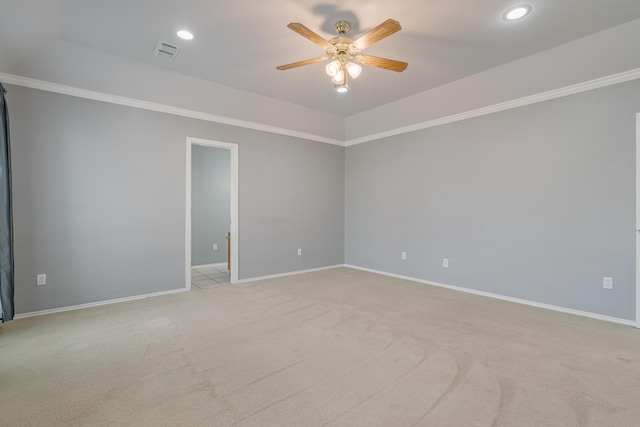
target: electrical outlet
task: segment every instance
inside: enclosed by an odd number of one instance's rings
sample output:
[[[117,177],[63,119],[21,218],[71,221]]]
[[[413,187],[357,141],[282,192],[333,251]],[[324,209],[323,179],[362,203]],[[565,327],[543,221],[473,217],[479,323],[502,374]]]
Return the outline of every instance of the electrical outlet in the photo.
[[[213,249],[214,251],[218,250],[218,245],[214,243],[213,245]]]
[[[443,258],[442,263],[442,267],[444,268],[448,268],[449,266],[449,259],[447,258]]]
[[[406,260],[407,258],[407,254],[406,252],[402,252],[401,254],[401,258],[402,260]]]
[[[302,254],[302,249],[300,248],[298,248],[298,253],[297,251],[298,256],[301,256]]]
[[[37,286],[41,286],[46,284],[46,274],[37,274]]]
[[[609,277],[603,277],[603,288],[606,289],[613,289],[613,278]]]

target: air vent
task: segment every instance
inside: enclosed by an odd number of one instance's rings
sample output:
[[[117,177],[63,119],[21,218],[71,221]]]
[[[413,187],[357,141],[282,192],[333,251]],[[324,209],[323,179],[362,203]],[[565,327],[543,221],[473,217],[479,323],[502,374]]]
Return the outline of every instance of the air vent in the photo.
[[[171,61],[174,61],[175,57],[178,53],[179,47],[166,43],[167,42],[158,41],[155,47],[154,51],[154,55],[161,58]]]

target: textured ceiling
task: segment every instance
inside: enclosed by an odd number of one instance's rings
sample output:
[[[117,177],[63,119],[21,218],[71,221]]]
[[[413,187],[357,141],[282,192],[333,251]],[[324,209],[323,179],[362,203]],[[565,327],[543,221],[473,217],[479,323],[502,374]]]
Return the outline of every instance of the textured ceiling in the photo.
[[[640,18],[640,0],[525,0],[516,2],[501,0],[420,0],[316,2],[307,0],[235,1],[207,0],[60,0],[59,20],[59,37],[65,41],[232,87],[346,117],[464,77],[623,23]],[[327,39],[335,36],[333,28],[336,21],[344,19],[351,22],[350,36],[354,38],[388,18],[398,20],[404,29],[365,50],[368,54],[406,61],[410,65],[404,73],[398,73],[365,67],[360,78],[350,83],[351,91],[345,94],[335,93],[322,63],[285,71],[277,71],[275,66],[324,55],[322,49],[285,27],[290,22],[300,22]],[[519,22],[505,22],[501,16],[508,7],[524,2],[532,5],[534,12]],[[179,45],[181,50],[173,63],[151,55],[157,40]],[[189,42],[179,39],[175,33],[183,27],[193,32],[196,38]]]

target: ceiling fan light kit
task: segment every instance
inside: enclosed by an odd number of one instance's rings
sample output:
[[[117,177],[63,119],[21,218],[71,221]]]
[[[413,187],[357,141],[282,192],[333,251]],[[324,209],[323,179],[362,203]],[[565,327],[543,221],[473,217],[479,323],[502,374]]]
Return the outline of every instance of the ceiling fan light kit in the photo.
[[[343,93],[348,92],[349,88],[349,87],[345,82],[341,84],[334,84],[334,87],[338,93]]]
[[[393,34],[402,28],[396,20],[389,19],[355,40],[345,36],[351,27],[348,21],[338,21],[335,26],[338,36],[327,41],[300,23],[290,23],[287,27],[325,49],[326,56],[297,62],[276,67],[280,70],[286,70],[329,60],[331,61],[326,65],[325,70],[338,92],[347,92],[349,88],[347,81],[348,77],[355,79],[362,73],[362,65],[368,65],[392,71],[401,72],[407,68],[408,64],[404,62],[361,54],[360,52],[371,45]]]

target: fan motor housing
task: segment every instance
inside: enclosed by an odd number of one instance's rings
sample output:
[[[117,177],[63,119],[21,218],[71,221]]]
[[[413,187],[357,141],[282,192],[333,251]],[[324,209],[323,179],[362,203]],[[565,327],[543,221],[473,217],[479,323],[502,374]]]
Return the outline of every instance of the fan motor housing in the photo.
[[[338,21],[335,26],[336,31],[341,35],[346,34],[350,29],[350,23],[347,21]]]

